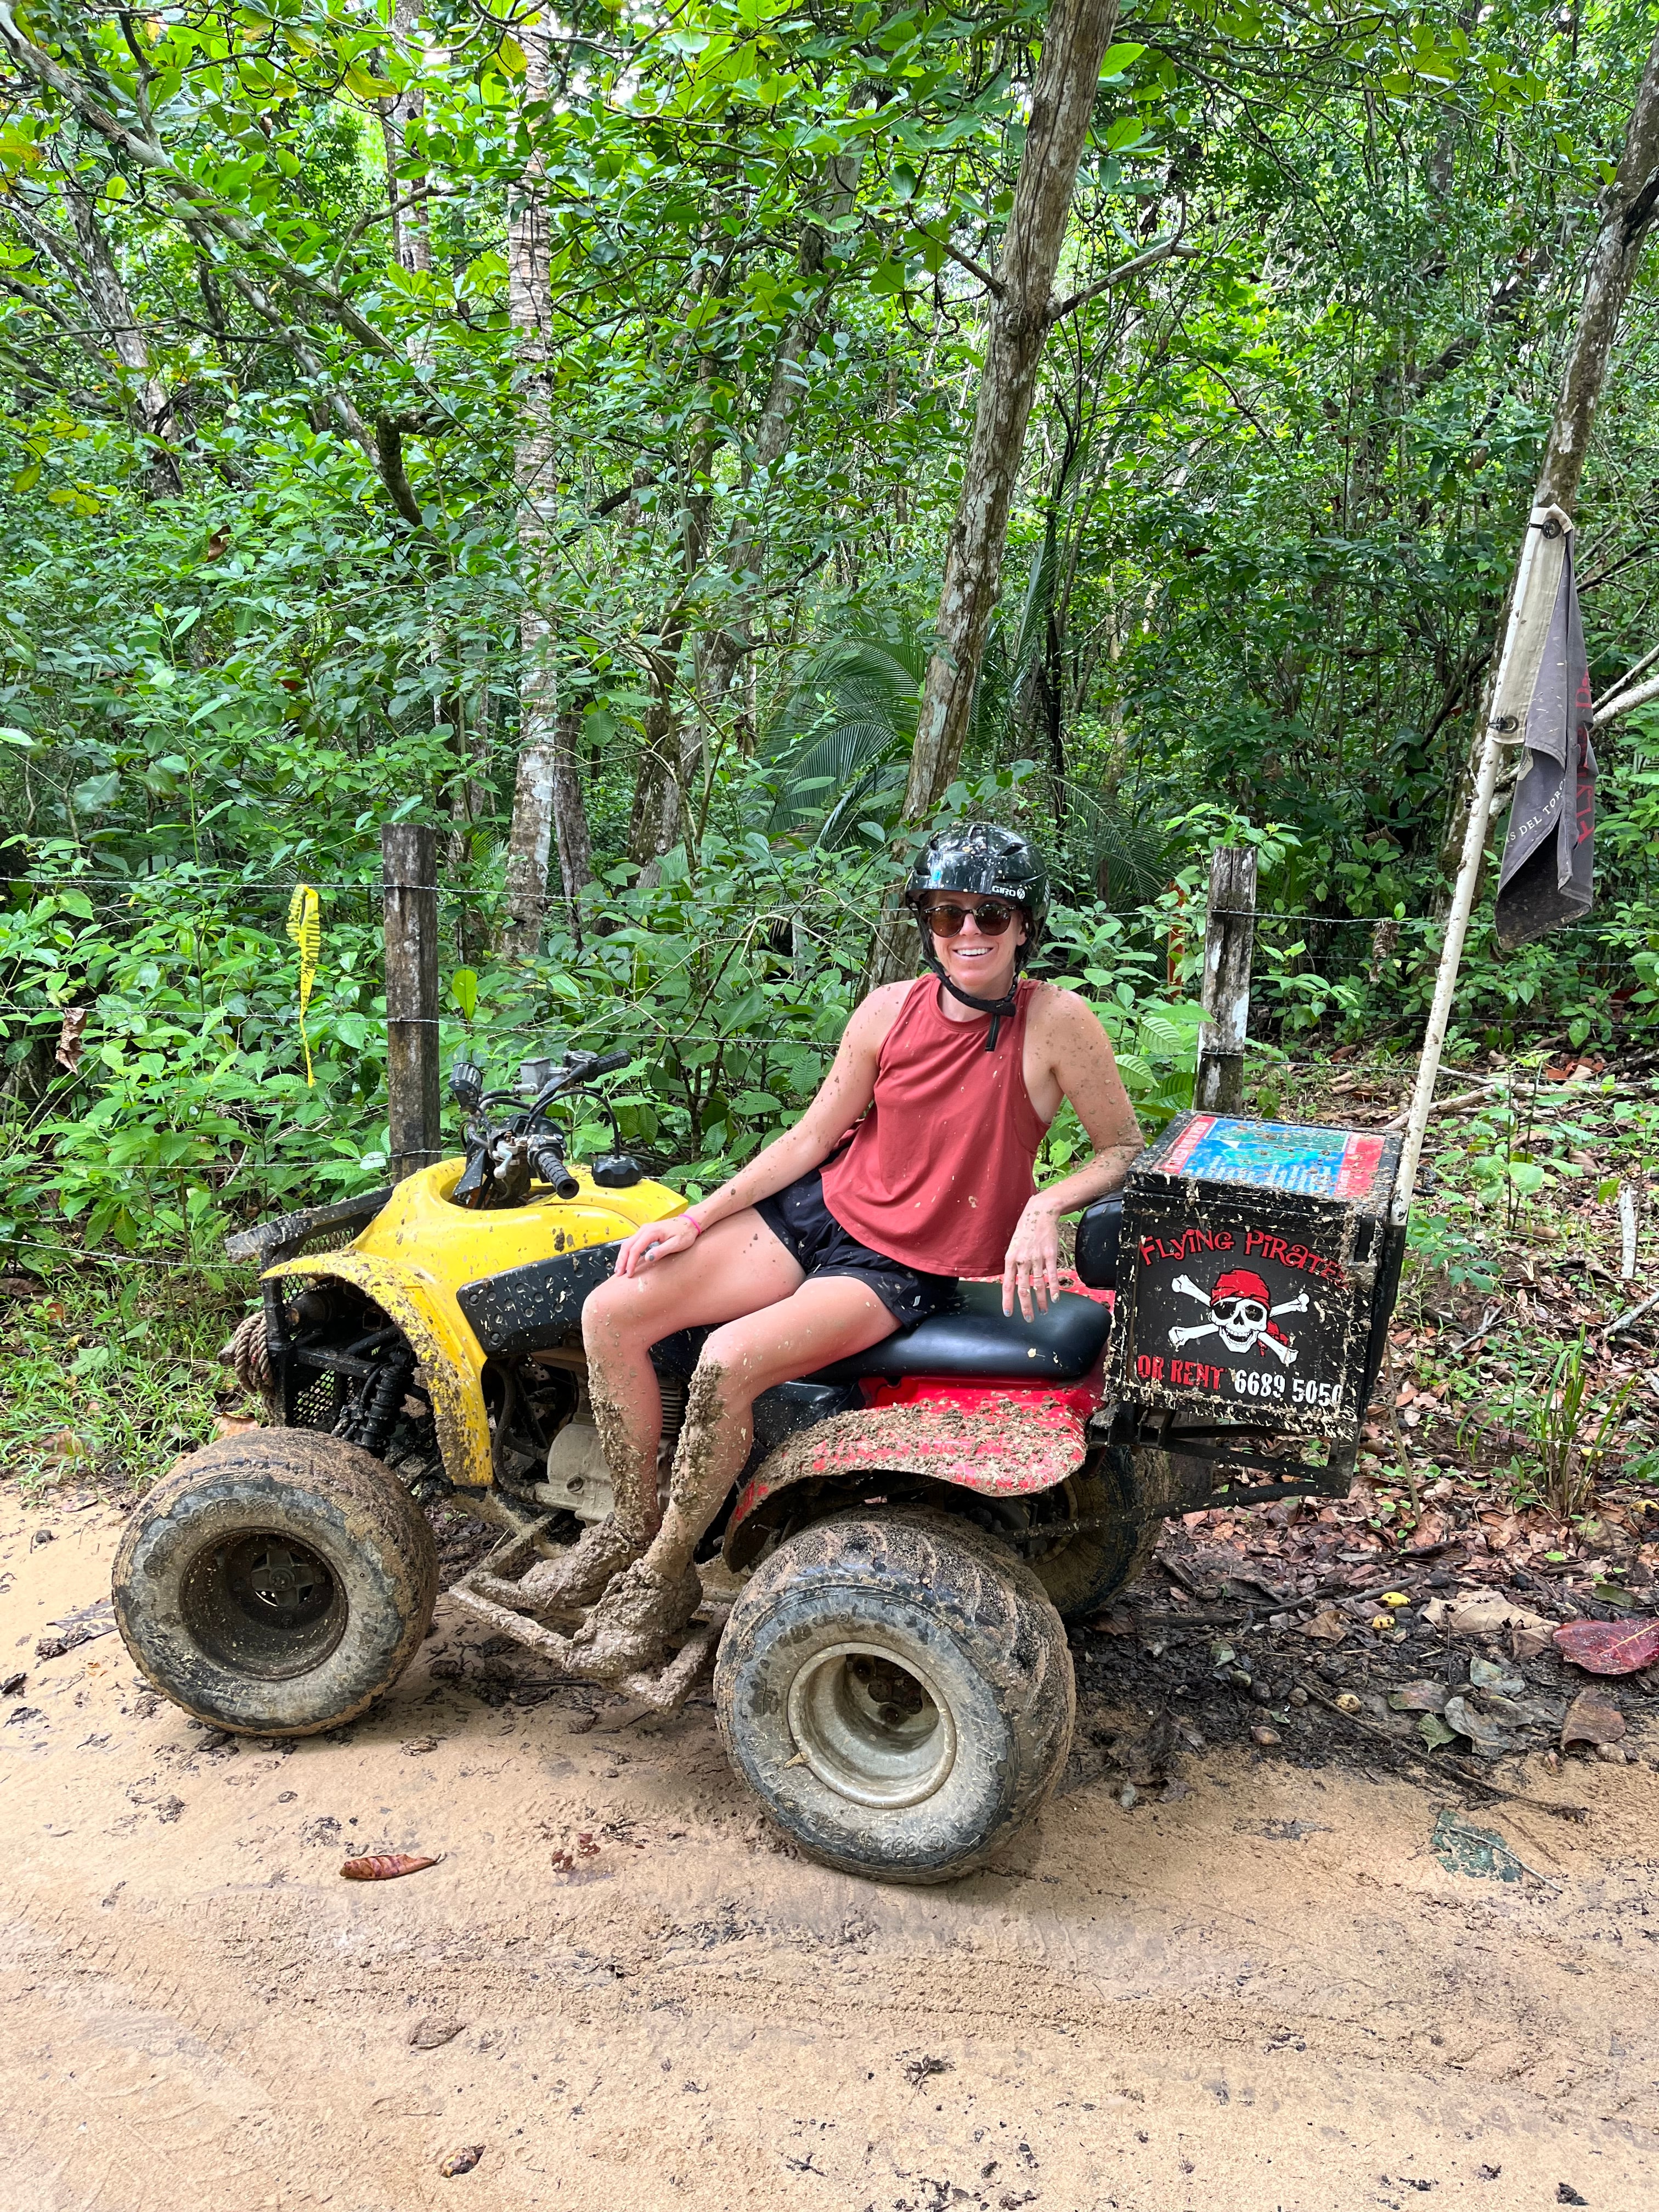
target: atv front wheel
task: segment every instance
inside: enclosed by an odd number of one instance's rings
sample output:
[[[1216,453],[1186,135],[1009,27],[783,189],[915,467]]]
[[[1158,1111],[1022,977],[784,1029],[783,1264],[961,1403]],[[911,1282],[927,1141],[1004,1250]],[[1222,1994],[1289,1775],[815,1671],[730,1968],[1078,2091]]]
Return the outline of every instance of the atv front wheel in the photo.
[[[190,1456],[149,1492],[130,1522],[114,1565],[113,1595],[118,1626],[129,1650],[149,1682],[189,1712],[226,1730],[279,1735],[313,1734],[357,1716],[396,1681],[428,1628],[438,1587],[435,1546],[425,1517],[384,1464],[360,1448],[315,1432],[284,1429],[225,1438]]]
[[[1051,1790],[1069,1751],[1076,1702],[1065,1630],[1033,1573],[993,1539],[946,1517],[908,1510],[817,1522],[780,1548],[755,1572],[735,1604],[720,1644],[715,1679],[715,1710],[729,1757],[777,1823],[811,1856],[846,1871],[898,1883],[938,1883],[970,1871],[1031,1817]]]

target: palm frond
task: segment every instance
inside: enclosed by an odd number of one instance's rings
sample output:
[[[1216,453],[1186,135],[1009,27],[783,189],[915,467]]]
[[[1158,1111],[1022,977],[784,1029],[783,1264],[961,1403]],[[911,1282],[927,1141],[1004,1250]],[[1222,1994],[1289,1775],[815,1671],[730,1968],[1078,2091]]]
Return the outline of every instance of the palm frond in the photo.
[[[860,805],[880,781],[882,770],[908,748],[914,732],[929,647],[928,633],[906,617],[897,617],[827,641],[805,661],[761,743],[761,756],[775,768],[778,794],[767,831],[775,836],[799,828],[815,815],[821,817],[816,842],[833,845],[852,833]]]

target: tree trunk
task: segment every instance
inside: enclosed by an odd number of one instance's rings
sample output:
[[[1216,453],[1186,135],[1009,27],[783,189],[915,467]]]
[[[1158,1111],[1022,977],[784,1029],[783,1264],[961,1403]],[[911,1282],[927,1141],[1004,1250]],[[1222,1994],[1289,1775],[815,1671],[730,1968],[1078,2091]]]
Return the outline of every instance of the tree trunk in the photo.
[[[653,697],[646,714],[629,840],[629,857],[646,868],[654,866],[679,836],[681,780],[684,773],[682,718],[675,696],[687,624],[688,593],[706,558],[713,509],[708,483],[714,447],[714,436],[706,425],[699,430],[684,463],[684,492],[681,514],[681,591],[662,621],[653,660]],[[705,390],[713,379],[707,358],[698,372],[698,386]]]
[[[545,209],[533,163],[523,182],[509,228],[509,307],[524,376],[525,420],[514,457],[519,496],[519,538],[528,597],[520,625],[520,753],[508,841],[502,951],[533,955],[539,946],[556,829],[560,834],[561,871],[568,894],[574,870],[584,883],[591,877],[591,846],[572,740],[560,733],[553,629],[542,605],[549,586],[548,519],[555,502],[556,459],[548,362],[549,252]],[[549,83],[549,36],[541,24],[523,26],[528,96],[544,97]]]
[[[1054,317],[1052,290],[1103,58],[1117,20],[1117,0],[1056,0],[1047,25],[1012,211],[988,312],[989,339],[958,508],[948,544],[935,647],[927,672],[905,801],[906,819],[926,820],[957,773],[989,626],[997,600],[1008,520],[1044,343]]]
[[[1009,516],[1044,345],[1056,313],[1053,288],[1103,58],[1117,21],[1118,0],[1055,0],[1047,25],[1009,222],[988,308],[988,341],[957,510],[948,544],[934,647],[926,674],[903,808],[906,821],[921,823],[932,814],[958,769],[990,623],[997,603]],[[872,981],[896,981],[915,971],[914,944],[908,922],[890,911],[878,933],[871,963]]]
[[[1597,406],[1607,376],[1617,327],[1659,199],[1659,41],[1656,37],[1638,88],[1617,176],[1601,196],[1601,223],[1591,252],[1579,322],[1560,386],[1531,510],[1554,504],[1573,518]],[[1449,811],[1440,859],[1448,884],[1459,868],[1500,658],[1494,653]],[[1498,638],[1506,635],[1515,586],[1513,577],[1496,628]]]
[[[580,777],[580,747],[582,718],[580,707],[568,707],[556,717],[554,737],[551,796],[553,823],[562,889],[573,934],[580,945],[582,933],[580,894],[593,879],[590,831],[584,805]]]
[[[48,219],[33,212],[16,192],[11,195],[9,212],[35,247],[57,261],[83,301],[88,315],[131,381],[133,423],[151,447],[151,480],[155,489],[173,496],[182,489],[176,458],[168,441],[174,428],[173,403],[165,384],[155,374],[149,344],[140,327],[125,285],[89,197],[72,175],[62,179],[74,243]]]
[[[405,155],[409,124],[424,115],[424,96],[416,79],[394,97],[379,102],[384,143],[393,258],[407,270],[428,270],[430,267],[430,236],[425,203],[410,208],[399,205],[406,189],[398,175]],[[416,40],[416,27],[422,0],[396,0],[392,32],[393,48],[407,57]]]
[[[746,492],[757,474],[769,473],[788,451],[793,424],[808,384],[806,363],[828,322],[834,281],[823,276],[830,238],[821,226],[852,210],[862,163],[858,156],[839,156],[826,164],[825,188],[804,229],[798,258],[798,281],[810,290],[806,302],[785,326],[741,482]],[[702,658],[700,688],[712,708],[722,702],[739,665],[750,650],[751,623],[762,580],[765,532],[752,514],[746,514],[734,531],[724,553],[722,564],[735,587],[722,628],[708,641]]]
[[[740,493],[749,493],[757,475],[769,474],[787,453],[800,404],[808,387],[807,362],[828,323],[834,278],[824,276],[831,238],[823,225],[849,211],[854,202],[862,162],[856,155],[833,157],[828,163],[798,251],[798,281],[809,290],[805,302],[785,325],[740,480]],[[765,538],[763,525],[750,512],[739,519],[719,558],[729,586],[720,628],[702,646],[696,661],[696,690],[712,715],[720,708],[740,666],[752,653],[752,623],[763,583]],[[665,854],[684,832],[686,802],[703,757],[703,729],[700,720],[686,726],[664,696],[647,720],[648,765],[659,802],[652,857]],[[688,549],[688,579],[705,558],[709,516],[705,499],[701,517],[701,541],[694,562]]]

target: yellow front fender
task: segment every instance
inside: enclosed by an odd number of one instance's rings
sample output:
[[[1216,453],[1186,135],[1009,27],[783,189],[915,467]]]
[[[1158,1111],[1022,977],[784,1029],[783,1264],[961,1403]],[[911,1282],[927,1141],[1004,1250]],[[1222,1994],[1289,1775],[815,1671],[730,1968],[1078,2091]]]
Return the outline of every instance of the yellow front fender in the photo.
[[[411,1262],[390,1260],[380,1255],[350,1249],[289,1261],[268,1271],[265,1279],[290,1276],[336,1278],[356,1285],[401,1328],[424,1371],[446,1474],[457,1486],[482,1486],[492,1480],[491,1439],[481,1383],[484,1357],[454,1303],[434,1275]]]

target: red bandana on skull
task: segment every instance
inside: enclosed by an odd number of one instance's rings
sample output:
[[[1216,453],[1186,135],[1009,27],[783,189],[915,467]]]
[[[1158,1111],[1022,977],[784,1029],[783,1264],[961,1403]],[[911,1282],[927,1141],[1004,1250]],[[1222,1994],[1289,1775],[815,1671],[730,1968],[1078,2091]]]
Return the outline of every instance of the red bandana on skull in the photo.
[[[1211,1296],[1210,1314],[1228,1347],[1237,1352],[1261,1348],[1259,1340],[1264,1333],[1284,1343],[1290,1342],[1285,1333],[1270,1316],[1271,1297],[1266,1282],[1255,1272],[1236,1268],[1221,1275]]]

